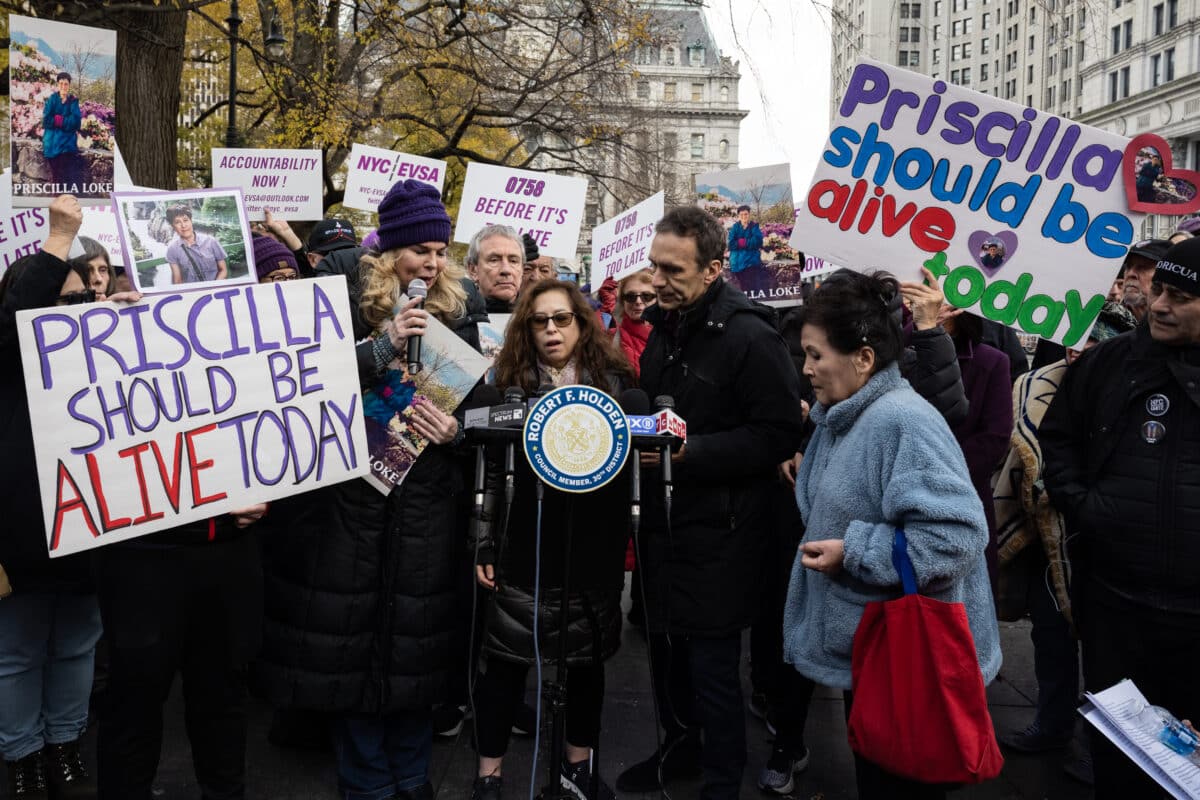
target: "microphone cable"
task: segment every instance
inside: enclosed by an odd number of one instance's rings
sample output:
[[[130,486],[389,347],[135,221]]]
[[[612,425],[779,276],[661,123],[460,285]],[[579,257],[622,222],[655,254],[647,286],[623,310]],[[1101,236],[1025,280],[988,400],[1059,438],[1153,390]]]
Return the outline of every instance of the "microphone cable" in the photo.
[[[541,563],[542,520],[544,491],[544,483],[539,479],[535,479],[537,506],[535,533],[535,560],[532,631],[536,681],[535,729],[534,737],[532,765],[530,775],[529,800],[535,800],[542,714],[542,662],[540,652],[539,629],[539,618]]]

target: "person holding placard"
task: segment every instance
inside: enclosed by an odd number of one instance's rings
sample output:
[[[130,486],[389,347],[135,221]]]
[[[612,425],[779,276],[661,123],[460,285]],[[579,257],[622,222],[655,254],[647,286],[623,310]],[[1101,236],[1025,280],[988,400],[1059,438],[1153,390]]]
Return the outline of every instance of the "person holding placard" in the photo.
[[[458,517],[465,488],[461,447],[465,439],[460,421],[418,395],[408,426],[429,443],[404,479],[385,495],[365,480],[348,481],[279,502],[273,512],[281,537],[268,546],[265,644],[257,664],[257,681],[276,708],[325,712],[332,716],[339,792],[347,800],[432,798],[428,772],[432,745],[431,709],[445,694],[455,622],[454,569],[461,563],[465,524]],[[409,337],[423,335],[431,315],[479,350],[478,322],[486,318],[483,302],[461,268],[446,259],[452,225],[435,186],[409,179],[392,187],[379,206],[379,253],[364,256],[348,279],[363,387],[376,387],[405,364]],[[424,306],[403,294],[417,277],[428,285]]]

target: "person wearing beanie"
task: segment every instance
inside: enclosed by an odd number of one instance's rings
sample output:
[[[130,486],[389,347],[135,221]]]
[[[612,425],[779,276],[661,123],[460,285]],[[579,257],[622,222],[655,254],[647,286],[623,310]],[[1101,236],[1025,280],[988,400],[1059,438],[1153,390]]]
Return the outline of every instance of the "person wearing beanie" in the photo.
[[[1071,538],[1073,613],[1082,646],[1085,688],[1094,693],[1131,678],[1150,703],[1167,708],[1180,718],[1197,719],[1200,714],[1200,685],[1181,678],[1177,667],[1200,659],[1200,520],[1200,370],[1200,239],[1191,238],[1170,246],[1155,264],[1146,318],[1133,331],[1110,338],[1085,351],[1064,373],[1062,383],[1042,422],[1038,436],[1044,456],[1044,485],[1052,503],[1064,516]],[[1097,799],[1156,796],[1155,783],[1103,737],[1091,737]],[[1109,323],[1102,319],[1098,329],[1102,337]]]
[[[252,247],[259,284],[279,281],[299,279],[298,263],[292,250],[280,242],[268,236],[253,236]]]
[[[329,713],[335,746],[339,796],[352,800],[433,798],[429,775],[432,707],[444,697],[455,625],[455,574],[466,533],[458,502],[467,492],[462,463],[466,455],[461,421],[418,393],[403,419],[411,433],[429,441],[403,480],[385,495],[363,479],[336,484],[280,502],[272,511],[277,527],[288,532],[286,540],[265,553],[267,596],[264,646],[257,665],[256,682],[277,709]],[[446,259],[452,225],[436,187],[410,180],[393,185],[379,206],[379,253],[364,254],[348,282],[363,390],[412,384],[404,368],[408,337],[425,334],[432,316],[478,351],[478,320],[486,319],[483,304],[461,268]],[[426,282],[428,292],[423,308],[404,294],[416,277]]]
[[[469,244],[466,262],[469,275],[476,283],[484,298],[488,313],[511,313],[521,287],[527,252],[526,243],[514,229],[505,225],[486,225],[474,234]]]

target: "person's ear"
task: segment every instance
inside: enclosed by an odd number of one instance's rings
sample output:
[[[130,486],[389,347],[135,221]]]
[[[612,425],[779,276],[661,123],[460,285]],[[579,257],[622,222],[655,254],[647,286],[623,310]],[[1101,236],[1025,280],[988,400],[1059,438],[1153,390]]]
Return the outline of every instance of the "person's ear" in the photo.
[[[856,372],[860,375],[869,375],[873,373],[876,361],[876,354],[873,348],[869,346],[862,346],[852,355],[852,361]]]
[[[720,275],[724,265],[723,259],[716,259],[709,262],[703,270],[703,278],[705,285],[709,285],[717,279]]]

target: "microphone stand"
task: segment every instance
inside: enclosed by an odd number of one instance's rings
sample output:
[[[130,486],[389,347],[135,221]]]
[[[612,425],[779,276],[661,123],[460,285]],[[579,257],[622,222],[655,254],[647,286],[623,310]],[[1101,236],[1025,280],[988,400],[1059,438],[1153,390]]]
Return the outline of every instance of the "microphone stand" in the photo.
[[[567,673],[569,621],[570,561],[573,533],[574,504],[568,504],[563,536],[563,553],[558,625],[560,638],[553,680],[546,680],[543,685],[547,704],[551,717],[551,743],[547,769],[548,781],[540,796],[541,800],[574,800],[574,796],[561,785],[561,771],[565,756],[565,717],[567,698]]]

